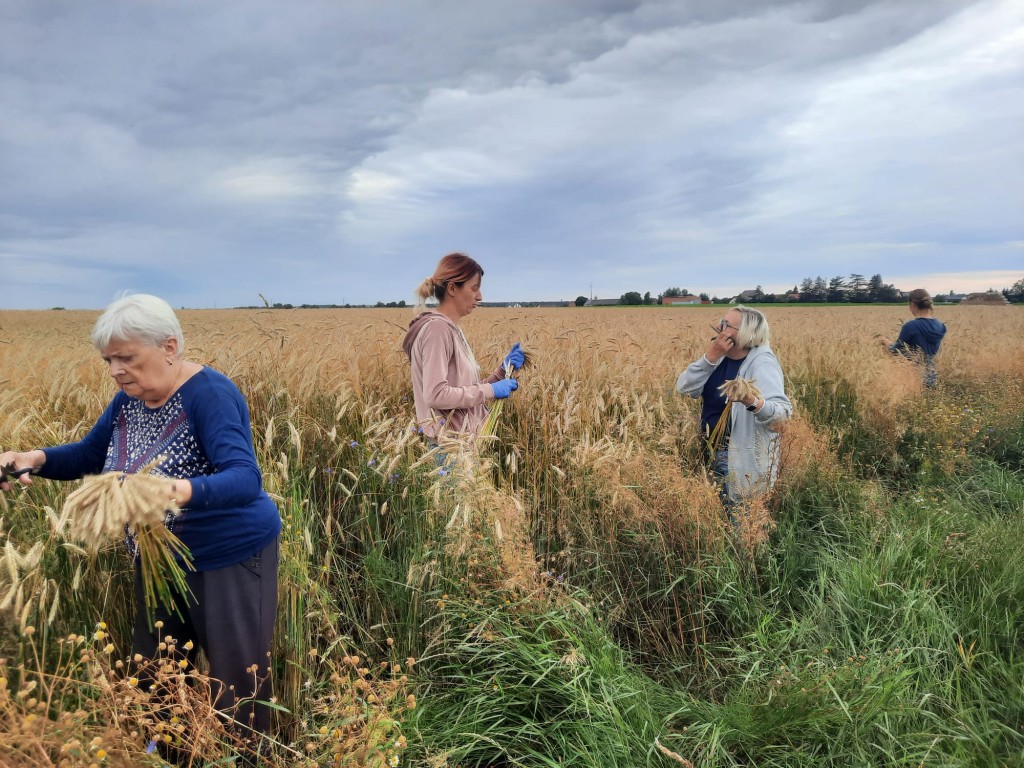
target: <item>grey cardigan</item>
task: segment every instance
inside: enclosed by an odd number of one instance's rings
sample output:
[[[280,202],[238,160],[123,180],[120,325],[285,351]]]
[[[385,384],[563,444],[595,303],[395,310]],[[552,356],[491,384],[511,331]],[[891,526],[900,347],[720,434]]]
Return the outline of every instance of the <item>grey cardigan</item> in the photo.
[[[774,483],[777,475],[781,435],[770,427],[775,424],[790,417],[793,407],[784,390],[784,376],[779,362],[769,346],[761,345],[751,349],[740,365],[738,377],[754,380],[764,399],[763,405],[756,413],[748,411],[739,403],[731,408],[730,438],[728,448],[729,496],[732,501],[739,502],[746,496],[768,490]],[[676,390],[681,394],[699,398],[707,380],[720,362],[712,365],[703,355],[681,373],[676,383]]]

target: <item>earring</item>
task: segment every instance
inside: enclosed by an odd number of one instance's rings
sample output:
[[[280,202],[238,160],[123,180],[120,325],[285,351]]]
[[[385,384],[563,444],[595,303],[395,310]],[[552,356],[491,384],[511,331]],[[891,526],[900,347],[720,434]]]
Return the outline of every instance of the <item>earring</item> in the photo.
[[[168,366],[174,365],[173,364],[173,362],[171,358],[167,358],[166,361]]]

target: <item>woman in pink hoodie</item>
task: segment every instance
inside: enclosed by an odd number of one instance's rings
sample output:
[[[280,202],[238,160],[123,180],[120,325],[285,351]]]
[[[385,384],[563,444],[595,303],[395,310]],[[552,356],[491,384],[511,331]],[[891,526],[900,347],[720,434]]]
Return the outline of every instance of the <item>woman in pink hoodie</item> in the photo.
[[[483,270],[475,260],[461,253],[453,253],[442,257],[432,276],[424,280],[417,290],[418,306],[424,308],[411,322],[402,346],[410,360],[417,421],[431,445],[446,436],[476,436],[485,421],[488,413],[487,400],[507,398],[519,386],[515,378],[505,378],[505,365],[509,364],[518,369],[524,364],[524,354],[516,342],[500,366],[481,382],[479,366],[458,323],[483,300],[480,289]],[[426,309],[425,301],[432,296],[439,302],[435,309]]]

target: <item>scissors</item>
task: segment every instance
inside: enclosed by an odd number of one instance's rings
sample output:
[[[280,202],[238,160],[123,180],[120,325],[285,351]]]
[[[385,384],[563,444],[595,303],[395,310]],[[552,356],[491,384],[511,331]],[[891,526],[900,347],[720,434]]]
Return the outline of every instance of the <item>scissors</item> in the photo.
[[[6,482],[10,480],[16,479],[26,474],[37,474],[39,468],[35,467],[25,467],[20,469],[16,469],[13,464],[0,466],[0,482]]]

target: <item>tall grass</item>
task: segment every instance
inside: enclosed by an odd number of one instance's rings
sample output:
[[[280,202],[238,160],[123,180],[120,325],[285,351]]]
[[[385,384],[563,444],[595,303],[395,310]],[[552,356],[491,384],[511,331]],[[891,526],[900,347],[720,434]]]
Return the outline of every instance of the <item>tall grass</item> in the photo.
[[[399,311],[183,312],[188,354],[231,375],[249,401],[258,457],[284,521],[274,683],[278,716],[265,765],[382,765],[396,761],[435,766],[664,765],[654,739],[700,766],[1013,765],[1021,763],[1024,686],[1019,621],[1024,576],[1015,553],[1022,527],[1022,355],[993,344],[985,331],[998,323],[1004,339],[1024,339],[1024,316],[1014,307],[941,310],[951,330],[939,359],[940,389],[924,393],[916,369],[881,352],[872,337],[898,328],[902,309],[779,307],[768,314],[798,416],[784,430],[784,458],[770,538],[738,548],[701,464],[697,406],[671,392],[678,371],[703,351],[710,310],[582,311],[480,310],[464,324],[478,359],[497,361],[516,339],[535,354],[497,428],[499,440],[487,459],[442,475],[415,430],[407,365],[399,346],[408,317]],[[145,708],[125,709],[64,666],[58,639],[109,627],[108,675],[127,661],[130,613],[128,562],[116,547],[91,558],[67,543],[58,513],[73,485],[41,481],[6,498],[0,521],[1,656],[9,667],[68,681],[41,712],[17,675],[6,674],[1,725],[56,766],[74,739],[87,746],[78,765],[95,758],[90,727],[60,718],[79,709],[118,726],[102,734],[108,759],[146,765]],[[86,339],[95,312],[0,313],[0,448],[26,448],[78,439],[114,393]],[[233,757],[227,734],[196,758],[211,761]],[[0,763],[25,764],[21,754],[0,745]]]

